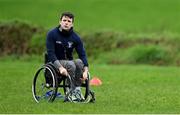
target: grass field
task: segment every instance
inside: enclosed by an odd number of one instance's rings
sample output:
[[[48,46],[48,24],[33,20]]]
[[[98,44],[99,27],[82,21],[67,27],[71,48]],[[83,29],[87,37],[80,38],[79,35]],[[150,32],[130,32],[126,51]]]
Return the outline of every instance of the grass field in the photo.
[[[58,24],[58,18],[60,13],[64,11],[73,11],[76,17],[75,26],[76,30],[90,31],[88,30],[98,31],[103,29],[108,30],[112,30],[130,32],[128,31],[135,32],[133,31],[142,32],[159,32],[163,31],[180,32],[180,22],[176,20],[180,20],[180,9],[179,4],[180,6],[180,0],[92,0],[88,1],[80,0],[77,1],[71,0],[16,0],[0,0],[0,20],[4,21],[16,19],[25,20],[33,24],[40,25],[49,29]]]
[[[97,76],[102,80],[103,84],[98,87],[92,87],[96,95],[96,102],[94,103],[85,104],[63,103],[62,100],[57,100],[53,103],[42,103],[38,104],[33,100],[31,88],[33,77],[36,71],[42,64],[39,59],[36,58],[23,60],[15,60],[17,59],[16,55],[9,58],[4,57],[4,59],[0,59],[0,114],[9,113],[65,113],[76,113],[80,114],[85,113],[107,113],[111,114],[116,113],[169,113],[180,114],[180,87],[179,83],[180,79],[180,74],[179,67],[167,66],[129,65],[108,65],[104,64],[105,61],[109,61],[111,57],[119,59],[127,56],[120,50],[117,49],[107,53],[97,52],[102,56],[95,60],[90,59],[90,68],[91,76]],[[87,31],[88,33],[102,31],[117,31],[121,35],[122,31],[122,37],[127,36],[127,38],[137,39],[142,38],[150,38],[154,39],[159,38],[178,38],[173,41],[178,43],[180,28],[180,0],[87,0],[25,0],[0,0],[0,21],[8,21],[16,19],[26,21],[31,24],[41,26],[49,30],[58,24],[59,13],[66,11],[72,11],[75,15],[75,29],[79,32]],[[168,43],[164,45],[168,47]]]
[[[34,73],[40,67],[41,63],[37,61],[28,62],[18,61],[0,61],[0,80],[0,113],[180,113],[180,87],[179,83],[180,79],[180,73],[179,68],[175,67],[160,67],[141,65],[137,66],[127,65],[116,66],[108,65],[103,65],[91,64],[90,71],[91,69],[91,76],[98,76],[102,80],[103,84],[98,87],[91,87],[96,93],[96,97],[97,101],[95,103],[87,104],[83,104],[63,103],[62,100],[57,100],[53,103],[42,103],[38,104],[33,100],[31,90],[31,85]]]

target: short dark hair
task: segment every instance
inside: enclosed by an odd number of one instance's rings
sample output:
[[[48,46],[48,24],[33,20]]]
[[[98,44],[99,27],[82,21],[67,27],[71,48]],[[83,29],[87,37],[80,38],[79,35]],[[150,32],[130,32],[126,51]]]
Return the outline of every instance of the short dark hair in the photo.
[[[60,21],[64,15],[65,16],[66,16],[72,19],[73,22],[74,20],[74,15],[70,12],[63,12],[60,17]]]

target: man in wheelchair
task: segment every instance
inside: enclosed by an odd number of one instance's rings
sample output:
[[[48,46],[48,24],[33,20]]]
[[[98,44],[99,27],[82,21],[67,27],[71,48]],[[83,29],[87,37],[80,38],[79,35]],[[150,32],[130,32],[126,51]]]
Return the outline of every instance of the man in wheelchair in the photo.
[[[72,80],[72,82],[70,90],[71,90],[68,95],[65,101],[67,101],[75,95],[79,94],[78,99],[76,95],[77,100],[81,101],[85,99],[84,98],[81,93],[81,87],[80,87],[83,81],[84,82],[88,77],[88,63],[85,50],[83,46],[83,44],[79,36],[74,32],[73,28],[74,16],[72,13],[68,12],[65,12],[61,14],[59,21],[59,26],[49,31],[47,35],[46,44],[48,61],[51,62],[60,73],[61,75],[66,76],[70,76]],[[79,59],[73,60],[73,50],[75,49],[79,57]]]

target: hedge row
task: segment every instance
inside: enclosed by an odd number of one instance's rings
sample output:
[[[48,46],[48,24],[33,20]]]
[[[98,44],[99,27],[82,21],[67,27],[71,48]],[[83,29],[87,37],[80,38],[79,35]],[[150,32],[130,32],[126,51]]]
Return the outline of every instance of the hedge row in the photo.
[[[137,63],[160,64],[164,65],[175,61],[180,64],[180,58],[179,60],[180,54],[180,36],[171,36],[167,34],[163,34],[159,36],[157,35],[152,35],[146,34],[148,35],[140,34],[129,34],[107,31],[105,32],[100,32],[86,33],[80,32],[80,36],[82,37],[88,56],[92,58],[100,58],[98,54],[106,54],[106,52],[112,52],[119,49],[129,52],[127,57],[128,63]],[[14,55],[18,55],[20,56],[26,54],[31,54],[42,55],[45,50],[45,42],[47,30],[41,27],[34,26],[30,24],[16,20],[16,21],[0,23],[0,56]],[[115,60],[115,57],[111,56],[111,60]],[[110,62],[112,61],[107,61]]]
[[[16,21],[1,23],[0,24],[0,53],[1,51],[0,55],[15,55],[13,54],[21,55],[31,53],[36,53],[40,46],[41,40],[45,31],[43,28],[32,26],[30,24],[23,22],[17,21],[16,19]],[[40,41],[35,41],[38,40]]]

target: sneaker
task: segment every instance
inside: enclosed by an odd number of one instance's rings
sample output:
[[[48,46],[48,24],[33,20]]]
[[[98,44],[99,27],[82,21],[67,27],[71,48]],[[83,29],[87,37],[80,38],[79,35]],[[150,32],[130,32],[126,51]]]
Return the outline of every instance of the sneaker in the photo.
[[[85,99],[82,93],[81,94],[81,90],[77,90],[77,94],[78,94],[80,99],[82,100],[86,100]]]
[[[76,90],[71,90],[67,95],[64,101],[65,102],[75,102],[73,103],[82,102],[85,100],[83,95],[82,94],[80,90],[74,89]]]
[[[49,90],[51,91],[47,91],[45,95],[45,98],[47,98],[51,96],[52,96],[53,92],[53,90]],[[57,99],[58,98],[63,98],[64,96],[60,94],[62,93],[58,92],[56,94]]]
[[[59,92],[56,94],[56,98],[60,98],[59,99],[63,98],[64,100],[64,96]]]
[[[49,90],[51,91],[47,91],[45,94],[46,99],[47,98],[51,96],[53,92],[53,90]]]

